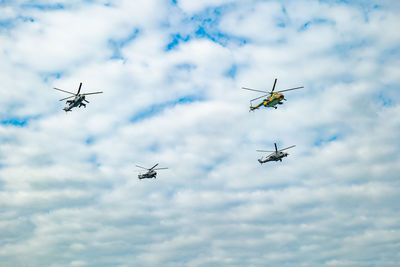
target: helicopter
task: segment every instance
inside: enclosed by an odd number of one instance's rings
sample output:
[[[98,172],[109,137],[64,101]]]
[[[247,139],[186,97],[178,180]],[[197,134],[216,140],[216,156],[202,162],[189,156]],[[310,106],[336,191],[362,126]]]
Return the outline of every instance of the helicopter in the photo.
[[[156,179],[157,174],[156,170],[169,169],[167,168],[154,168],[160,163],[158,163],[153,166],[154,167],[148,168],[147,168],[137,165],[135,166],[146,170],[147,170],[147,172],[143,174],[139,174],[138,177],[138,179],[152,178]]]
[[[258,158],[258,160],[260,164],[262,164],[271,161],[281,161],[282,163],[282,158],[287,157],[289,154],[285,152],[282,152],[282,151],[295,147],[295,145],[290,146],[286,148],[278,150],[277,147],[276,143],[274,143],[275,149],[275,151],[257,150],[255,151],[260,152],[273,152],[267,156],[266,157],[264,160],[262,156],[259,160]]]
[[[96,92],[80,94],[80,92],[82,85],[82,81],[79,86],[78,92],[76,94],[68,91],[57,88],[53,88],[56,90],[67,93],[72,94],[72,96],[67,97],[60,100],[61,101],[71,98],[74,98],[66,101],[67,106],[62,109],[66,112],[73,110],[71,108],[78,107],[80,108],[82,105],[85,109],[87,104],[83,103],[84,101],[88,103],[90,102],[85,99],[86,94],[87,95],[104,93],[102,92]]]
[[[276,77],[275,79],[272,90],[270,92],[253,89],[252,88],[242,87],[242,89],[263,93],[264,95],[261,96],[250,100],[250,111],[257,109],[262,106],[269,107],[274,107],[276,110],[279,103],[279,105],[283,104],[283,100],[287,101],[286,100],[284,96],[284,95],[280,93],[282,92],[299,89],[304,88],[303,86],[278,91],[274,92],[277,81]],[[261,99],[259,98],[264,98],[262,102],[255,106],[252,106],[252,102],[255,100]]]

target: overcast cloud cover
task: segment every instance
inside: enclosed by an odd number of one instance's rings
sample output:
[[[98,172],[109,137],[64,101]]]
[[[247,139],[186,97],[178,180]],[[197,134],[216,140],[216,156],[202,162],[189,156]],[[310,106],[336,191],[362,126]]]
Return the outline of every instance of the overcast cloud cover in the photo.
[[[400,63],[400,3],[396,0],[368,0],[364,1],[314,0],[283,1],[185,0],[0,0],[0,266],[400,266],[400,140]],[[269,90],[276,76],[278,90],[303,85],[305,89],[286,93],[288,101],[277,109],[262,109],[248,113],[249,99],[257,97],[256,93],[240,90],[241,86]],[[75,91],[83,81],[82,92],[103,90],[105,94],[89,96],[88,106],[66,114],[59,99],[67,96],[51,87]],[[257,149],[272,149],[274,141],[281,147],[297,144],[284,161],[259,165]],[[160,171],[157,180],[138,180],[135,164],[150,166],[158,162],[170,170]]]

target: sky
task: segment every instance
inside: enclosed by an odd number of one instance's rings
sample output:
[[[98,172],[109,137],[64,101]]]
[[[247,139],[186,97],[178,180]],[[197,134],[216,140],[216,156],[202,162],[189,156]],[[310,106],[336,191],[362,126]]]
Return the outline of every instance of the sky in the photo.
[[[400,33],[400,3],[396,0],[296,0],[202,0],[0,0],[0,266],[381,266],[400,266],[400,102]],[[260,95],[240,88],[244,86],[269,91],[276,77],[278,90],[301,86],[305,88],[285,93],[286,102],[277,109],[263,108],[249,113],[249,100]],[[88,96],[87,108],[77,108],[67,113],[63,111],[65,94],[51,88],[77,91],[81,81],[82,92],[103,91],[103,94]],[[279,148],[296,145],[282,162],[271,162],[261,165],[256,160],[264,155],[255,150],[272,150],[275,142]],[[169,169],[160,171],[156,179],[138,180],[138,165],[150,167],[157,163]]]

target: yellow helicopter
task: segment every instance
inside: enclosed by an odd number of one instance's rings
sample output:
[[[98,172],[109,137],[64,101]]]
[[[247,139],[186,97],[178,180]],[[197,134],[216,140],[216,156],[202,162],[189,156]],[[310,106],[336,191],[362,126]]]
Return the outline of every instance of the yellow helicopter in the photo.
[[[269,107],[274,107],[276,110],[279,103],[279,105],[283,104],[283,100],[287,101],[286,100],[284,96],[284,95],[280,93],[282,92],[299,89],[304,88],[303,86],[299,87],[282,90],[274,92],[277,81],[277,79],[275,79],[273,87],[271,92],[263,91],[250,88],[242,87],[242,89],[259,92],[263,93],[265,94],[261,96],[250,100],[250,111],[257,109],[262,106]],[[252,105],[252,101],[260,99],[260,98],[264,98],[262,102],[255,106]]]

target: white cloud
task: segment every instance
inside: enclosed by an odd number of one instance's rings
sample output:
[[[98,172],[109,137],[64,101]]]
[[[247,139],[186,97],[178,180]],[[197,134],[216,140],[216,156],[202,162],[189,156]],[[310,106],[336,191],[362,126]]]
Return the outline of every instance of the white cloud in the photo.
[[[236,2],[232,0],[209,0],[199,1],[181,0],[177,0],[178,6],[185,12],[189,14],[193,14],[197,12],[200,12],[207,8],[214,8],[223,5],[224,5]]]
[[[23,0],[4,3],[0,17],[0,76],[2,83],[0,94],[0,264],[14,266],[177,266],[276,266],[396,266],[400,256],[395,247],[400,237],[397,219],[399,156],[399,82],[397,18],[398,5],[395,1],[341,3],[334,1],[246,1],[177,1],[177,5],[166,1],[41,1],[33,5]],[[248,113],[248,100],[258,95],[239,89],[243,86],[269,90],[276,76],[278,90],[302,85],[306,88],[285,94],[288,101],[276,110],[262,109]],[[84,92],[103,90],[104,94],[89,96],[88,106],[66,114],[62,110],[64,94],[50,88],[55,87],[76,91],[80,81]],[[281,147],[297,144],[285,161],[261,165],[255,160],[262,155],[254,150],[272,148],[275,141]],[[150,166],[158,162],[169,170],[160,171],[156,180],[138,180],[135,164]]]

